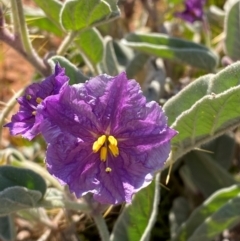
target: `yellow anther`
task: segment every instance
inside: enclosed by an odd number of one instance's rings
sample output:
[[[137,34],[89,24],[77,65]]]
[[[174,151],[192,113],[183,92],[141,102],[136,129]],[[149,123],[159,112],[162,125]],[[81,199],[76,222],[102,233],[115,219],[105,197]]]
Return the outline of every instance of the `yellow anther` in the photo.
[[[110,150],[114,157],[118,156],[119,154],[119,150],[117,146],[110,144],[108,146]]]
[[[31,95],[27,94],[26,97],[27,100],[30,100],[32,98]]]
[[[106,140],[106,135],[104,135],[100,136],[97,140],[97,141],[94,142],[92,148],[93,152],[95,153],[99,151],[99,150],[105,142]]]
[[[44,99],[42,99],[38,97],[37,96],[36,101],[39,105],[43,100]]]
[[[33,111],[32,114],[33,115],[35,116],[36,115],[36,111]]]
[[[102,148],[101,146],[100,153],[100,160],[104,162],[107,160],[107,149],[104,145]]]
[[[113,170],[109,167],[108,167],[104,170],[108,173],[109,173]]]
[[[117,146],[118,142],[117,144],[117,139],[114,137],[113,136],[109,136],[108,139],[109,143],[114,146]]]
[[[103,145],[105,143],[106,139],[106,135],[103,135],[99,137],[97,141],[100,145]]]

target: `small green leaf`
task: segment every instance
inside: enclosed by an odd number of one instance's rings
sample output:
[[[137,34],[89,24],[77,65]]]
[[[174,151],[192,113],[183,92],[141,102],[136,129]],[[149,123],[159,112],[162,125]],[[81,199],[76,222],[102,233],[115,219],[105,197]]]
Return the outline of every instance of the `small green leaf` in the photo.
[[[34,0],[39,7],[45,12],[48,17],[56,26],[60,27],[60,11],[62,7],[62,3],[60,1],[54,0]]]
[[[11,241],[16,240],[16,234],[14,222],[12,215],[6,215],[8,216],[4,216],[0,217],[0,240],[5,241]]]
[[[0,204],[1,202],[0,209],[0,216],[4,216],[17,211],[24,209],[36,207],[38,202],[42,197],[42,193],[38,191],[34,190],[26,189],[28,188],[18,186],[14,186],[14,187],[5,188],[4,190],[0,192]]]
[[[240,59],[240,38],[239,40],[240,32],[240,10],[239,12],[240,6],[240,1],[238,0],[239,1],[234,1],[232,5],[229,8],[226,14],[224,30],[225,34],[225,46],[227,55],[233,59],[235,61]]]
[[[215,69],[218,62],[218,56],[209,49],[202,45],[194,43],[193,42],[177,38],[170,37],[166,35],[162,34],[148,34],[132,33],[127,35],[123,43],[132,48],[150,55],[153,55],[157,57],[169,59],[174,60],[188,64],[192,66],[204,69],[211,71]]]
[[[99,63],[102,59],[104,54],[104,45],[102,36],[96,28],[91,28],[93,29],[84,30],[86,31],[80,33],[78,37],[76,37],[75,42],[81,53],[83,57],[83,58],[87,58],[87,60],[91,62],[94,66]]]
[[[46,184],[42,177],[35,172],[29,169],[20,168],[9,166],[1,166],[0,169],[0,192],[6,189],[7,188],[18,186],[24,187],[28,189],[33,190],[39,191],[42,195],[42,196],[45,194],[46,190]]]
[[[79,69],[77,69],[75,65],[74,65],[68,60],[64,57],[60,56],[53,56],[53,57],[48,60],[48,61],[52,68],[54,68],[56,63],[58,62],[59,63],[61,67],[65,68],[65,73],[70,79],[70,85],[76,84],[79,83],[84,83],[88,78],[87,76],[83,75]]]
[[[110,238],[111,241],[148,241],[150,238],[150,232],[156,220],[157,213],[160,194],[160,190],[159,179],[160,175],[157,173],[155,180],[147,187],[142,190],[136,194],[131,204],[126,205],[123,211],[117,221],[114,227],[113,232]]]
[[[240,185],[235,185],[228,188],[222,189],[216,192],[210,197],[200,206],[193,212],[186,222],[182,224],[178,231],[177,235],[171,241],[192,241],[213,240],[214,237],[226,229],[233,227],[233,225],[240,221],[240,199],[239,195],[240,191]]]
[[[111,5],[106,1],[102,0],[69,0],[64,3],[60,16],[62,25],[66,30],[81,30],[110,20],[114,17],[118,16],[119,14],[118,8],[115,6],[113,9],[114,2],[110,1]]]

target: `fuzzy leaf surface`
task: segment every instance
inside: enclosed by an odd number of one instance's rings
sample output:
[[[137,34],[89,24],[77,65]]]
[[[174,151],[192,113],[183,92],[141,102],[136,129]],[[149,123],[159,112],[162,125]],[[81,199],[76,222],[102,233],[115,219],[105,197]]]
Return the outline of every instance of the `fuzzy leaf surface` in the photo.
[[[46,183],[44,180],[40,175],[33,171],[29,169],[13,167],[14,166],[9,166],[5,165],[7,166],[1,166],[0,169],[0,192],[3,191],[8,188],[17,186],[24,187],[28,189],[33,190],[40,192],[43,196],[45,194],[47,186],[46,187]]]
[[[240,38],[239,40],[240,32],[240,1],[235,1],[229,8],[226,14],[225,23],[225,46],[226,52],[230,58],[235,61],[240,59]]]
[[[24,209],[36,207],[38,202],[42,197],[42,193],[39,191],[34,190],[30,190],[24,187],[16,186],[15,187],[11,187],[7,188],[0,192],[0,204],[1,202],[0,209],[0,216],[4,216],[17,211]]]
[[[78,68],[67,59],[65,57],[59,56],[54,56],[48,60],[52,68],[54,68],[55,64],[58,62],[61,66],[61,67],[65,68],[65,73],[70,79],[70,85],[79,83],[83,83],[89,78],[83,74]]]
[[[204,76],[190,84],[190,85],[167,102],[164,109],[170,121],[171,126],[180,133],[172,140],[172,144],[176,146],[175,158],[179,157],[193,148],[209,141],[224,133],[228,130],[233,128],[239,125],[240,117],[240,107],[239,103],[240,99],[240,67],[240,63],[238,62],[221,71],[217,74],[213,76],[212,75]]]
[[[141,191],[136,194],[132,202],[132,204],[126,205],[122,213],[118,219],[115,225],[112,233],[110,239],[112,241],[123,241],[121,240],[130,241],[148,241],[150,238],[150,232],[156,220],[158,206],[160,194],[160,190],[159,181],[160,176],[161,175],[157,174],[155,180],[148,186]]]
[[[171,241],[190,241],[211,240],[218,234],[227,229],[232,227],[236,222],[240,220],[240,210],[239,206],[240,204],[239,200],[240,186],[238,185],[234,185],[228,188],[223,188],[216,192],[211,196],[200,206],[192,213],[186,222],[182,224],[178,231],[177,235]]]
[[[218,62],[218,56],[209,49],[202,45],[194,43],[193,42],[181,39],[170,37],[168,35],[160,34],[148,34],[132,33],[127,35],[123,41],[124,44],[134,49],[157,57],[169,59],[174,60],[188,64],[195,67],[204,69],[210,71],[214,70]]]
[[[80,33],[80,34],[75,40],[75,42],[80,51],[83,56],[83,60],[85,56],[93,65],[95,65],[101,61],[103,57],[104,53],[104,46],[103,39],[100,33],[96,28],[91,28],[93,29],[84,30],[86,31]]]
[[[110,3],[109,5],[108,1],[100,0],[67,0],[64,4],[60,14],[61,22],[63,27],[67,30],[80,30],[108,21],[116,17],[120,14],[119,10],[115,4],[114,6],[114,1],[109,1]]]

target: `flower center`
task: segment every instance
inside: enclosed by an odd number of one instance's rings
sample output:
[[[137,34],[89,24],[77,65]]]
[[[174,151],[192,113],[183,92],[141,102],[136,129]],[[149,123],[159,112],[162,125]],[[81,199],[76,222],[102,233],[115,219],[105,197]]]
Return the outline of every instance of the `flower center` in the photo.
[[[108,161],[107,160],[107,156],[110,149],[110,153],[115,157],[117,157],[119,154],[118,143],[117,139],[113,136],[109,135],[111,136],[101,135],[93,144],[92,149],[94,153],[97,153],[100,149],[100,160],[104,162]],[[108,173],[111,172],[111,168],[109,167],[108,167],[104,170]]]
[[[43,100],[43,99],[39,97],[38,96],[35,100],[37,104],[40,104]],[[32,96],[28,94],[24,97],[28,100],[28,101],[32,99]],[[35,116],[36,115],[36,111],[32,111],[32,115]],[[31,107],[35,109],[35,106],[33,106]]]

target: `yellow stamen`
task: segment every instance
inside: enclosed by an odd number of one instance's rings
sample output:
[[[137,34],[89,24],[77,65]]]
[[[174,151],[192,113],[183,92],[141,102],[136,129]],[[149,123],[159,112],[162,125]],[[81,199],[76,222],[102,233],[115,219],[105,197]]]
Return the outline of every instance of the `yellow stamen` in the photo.
[[[104,170],[108,173],[109,173],[113,170],[109,167],[108,167]]]
[[[109,143],[114,146],[117,146],[117,139],[115,137],[111,136],[109,136],[108,139]]]
[[[32,114],[33,115],[35,116],[36,115],[36,111],[33,111]]]
[[[29,100],[32,98],[31,95],[27,94],[29,95],[26,95],[26,99]]]
[[[103,145],[105,143],[106,139],[106,135],[103,135],[99,137],[98,140],[97,140],[100,145]]]
[[[39,105],[43,100],[44,99],[42,99],[38,97],[37,96],[36,101]]]
[[[106,140],[106,135],[104,135],[100,136],[97,140],[97,141],[94,142],[92,148],[93,152],[95,153],[99,151],[99,150],[105,142]]]
[[[100,160],[104,162],[107,160],[107,147],[103,146],[102,148],[101,146],[100,153]]]
[[[117,146],[110,144],[108,145],[110,146],[108,146],[110,150],[114,157],[118,156],[119,154],[119,150]]]

